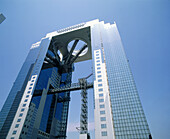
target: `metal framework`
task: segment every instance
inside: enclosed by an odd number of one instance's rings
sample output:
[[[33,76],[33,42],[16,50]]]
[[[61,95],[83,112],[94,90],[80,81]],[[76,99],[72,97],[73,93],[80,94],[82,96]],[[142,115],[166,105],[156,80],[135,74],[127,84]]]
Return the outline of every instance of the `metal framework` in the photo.
[[[52,41],[50,46],[50,50],[55,54],[55,56],[51,56],[48,52],[44,60],[44,64],[50,65],[56,67],[58,67],[60,73],[64,73],[72,71],[73,68],[72,65],[75,61],[86,48],[88,47],[87,44],[85,44],[83,45],[75,56],[73,55],[72,55],[75,48],[79,41],[80,40],[76,39],[73,44],[70,51],[69,50],[68,54],[64,56],[62,60],[60,58],[58,54],[59,49],[61,48],[60,43],[59,45],[57,41]]]
[[[48,96],[50,94],[62,93],[63,92],[72,91],[81,90],[82,89],[82,85],[81,87],[80,83],[72,83],[71,86],[66,85],[66,86],[58,88],[52,89],[51,88],[48,92]],[[34,96],[41,96],[42,94],[42,90],[37,90],[34,92]],[[86,89],[93,88],[93,83],[91,82],[87,82],[86,85]]]
[[[80,134],[87,134],[88,132],[88,107],[87,92],[87,87],[86,89],[87,85],[87,80],[84,78],[80,79],[79,78],[79,83],[81,87],[81,102],[82,100],[81,108],[80,123]]]
[[[92,75],[91,73],[88,77],[79,79],[79,82],[78,83],[74,83],[69,87],[70,86],[65,86],[60,88],[52,89],[48,91],[48,95],[50,94],[54,94],[59,93],[71,91],[81,90],[81,107],[80,124],[80,134],[88,134],[88,104],[87,89],[92,88],[93,88],[93,83],[91,83],[87,82],[87,78],[88,78]],[[66,97],[62,98],[58,98],[57,102],[63,102],[70,101],[70,97]],[[39,91],[34,92],[34,96],[41,96],[42,94],[42,90],[37,90]]]
[[[88,130],[88,106],[87,93],[87,89],[92,88],[93,88],[93,83],[91,82],[87,82],[87,79],[93,74],[90,74],[90,75],[84,78],[79,79],[79,82],[77,83],[73,83],[70,85],[66,85],[62,87],[48,90],[48,95],[53,94],[72,91],[81,90],[81,99],[82,103],[81,106],[80,125],[80,134],[88,134],[89,137]],[[72,55],[73,52],[76,47],[77,43],[78,45],[79,39],[75,40],[68,54],[69,55],[64,56],[62,60],[62,62],[57,52],[60,48],[59,44],[55,41],[52,41],[50,46],[50,50],[56,55],[54,56],[53,56],[48,53],[47,53],[45,58],[44,61],[44,68],[53,67],[58,67],[59,71],[59,73],[72,72],[73,70],[73,64],[75,61],[83,51],[87,48],[87,44],[84,44],[75,56]],[[59,97],[57,101],[59,103],[67,102],[70,101],[70,96],[66,96],[68,97]],[[36,90],[33,95],[36,96],[41,96],[43,91],[41,90]]]

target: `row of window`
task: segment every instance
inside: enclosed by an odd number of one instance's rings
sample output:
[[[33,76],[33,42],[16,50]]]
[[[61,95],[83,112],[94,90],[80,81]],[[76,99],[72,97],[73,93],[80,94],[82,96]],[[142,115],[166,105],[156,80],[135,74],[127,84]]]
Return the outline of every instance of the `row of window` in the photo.
[[[101,73],[100,68],[101,70],[101,67],[97,67],[97,70],[100,70],[96,72],[98,73],[96,74],[100,74],[96,76],[99,78],[103,76],[99,73]],[[95,58],[98,59],[100,58],[98,53],[100,52],[98,51],[96,51],[96,56],[99,56],[97,57]],[[103,88],[101,88],[97,91],[102,92],[103,90]],[[102,87],[102,84],[101,83],[97,85],[99,86],[97,87]],[[102,81],[102,79],[98,79],[98,82],[103,82]],[[100,63],[98,63],[97,66],[100,66]],[[95,61],[98,62],[100,62],[100,60]]]
[[[100,52],[98,51],[96,51],[96,56],[99,56],[95,58],[98,60],[96,60],[97,64],[96,63],[97,67],[97,77],[100,78],[102,77],[101,72],[101,67],[99,67],[100,65],[100,63],[97,63],[101,61],[99,60],[98,59],[100,58],[98,53]],[[99,99],[100,97],[99,102],[100,103],[102,104],[99,105],[100,109],[106,108],[105,107],[105,105],[101,103],[105,102],[104,101],[103,97],[103,93],[101,92],[103,92],[103,88],[99,88],[98,90],[99,94]],[[103,86],[102,83],[99,83],[102,82],[102,79],[98,79],[98,84],[99,82],[98,86],[98,87],[102,87]],[[104,123],[101,124],[101,129],[106,129],[107,127],[108,126]],[[101,136],[107,136],[107,131],[102,131],[101,134]],[[106,117],[102,117],[104,116],[100,117],[100,121],[105,122],[106,121]],[[100,115],[104,115],[105,114],[105,110],[101,110],[100,113]]]
[[[97,57],[95,58],[97,59],[96,62],[98,63],[97,66],[100,66],[100,63],[97,62],[100,62],[99,58],[100,60],[99,54],[96,54]],[[96,53],[99,53],[99,51],[96,51]],[[96,67],[99,68],[100,70],[100,67]]]
[[[27,98],[23,101],[26,102],[29,100],[27,99],[30,95],[31,91],[33,84],[33,83],[35,80],[34,81],[35,77],[35,75],[31,81],[32,83],[30,85],[29,89],[27,93],[26,97]],[[19,117],[22,117],[23,115],[24,109],[25,111],[26,104],[25,102],[22,106],[21,110],[21,114],[20,112]],[[16,121],[19,122],[15,125],[15,128],[18,128],[19,126],[19,124],[18,123],[21,122],[21,118],[20,118]],[[17,132],[17,130],[14,130],[12,134],[15,135]],[[13,138],[14,137],[10,138],[13,139]]]

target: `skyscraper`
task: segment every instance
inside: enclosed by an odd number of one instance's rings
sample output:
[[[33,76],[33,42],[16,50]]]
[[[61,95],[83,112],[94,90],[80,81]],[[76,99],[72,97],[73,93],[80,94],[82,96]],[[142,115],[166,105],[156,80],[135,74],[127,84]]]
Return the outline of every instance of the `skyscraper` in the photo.
[[[100,138],[111,138],[122,139],[126,138],[131,139],[146,139],[151,138],[149,129],[143,110],[138,94],[132,74],[130,69],[129,64],[124,51],[117,27],[115,23],[111,25],[109,24],[104,24],[104,21],[94,25],[91,33],[96,35],[92,35],[92,40],[93,40],[92,44],[94,72],[94,85],[95,107],[95,137],[99,139]]]
[[[98,20],[94,20],[89,22],[83,23],[50,33],[48,34],[37,43],[33,44],[27,57],[22,67],[3,107],[0,114],[0,136],[3,138],[45,138],[66,138],[67,121],[68,115],[70,95],[70,91],[53,94],[49,92],[51,89],[71,86],[72,73],[74,70],[74,63],[91,59],[93,63],[94,91],[94,99],[95,105],[94,109],[95,117],[95,138],[99,139],[102,138],[118,138],[148,139],[151,137],[149,129],[142,107],[127,59],[125,55],[119,34],[115,23],[113,24],[106,24]]]

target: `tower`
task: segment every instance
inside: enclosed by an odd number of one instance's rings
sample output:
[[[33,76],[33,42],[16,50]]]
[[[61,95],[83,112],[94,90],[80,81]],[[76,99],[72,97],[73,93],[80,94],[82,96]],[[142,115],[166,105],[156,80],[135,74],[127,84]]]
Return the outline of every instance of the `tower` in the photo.
[[[151,137],[149,129],[142,107],[129,65],[123,49],[120,37],[115,23],[113,24],[107,24],[98,20],[94,20],[89,22],[83,23],[60,30],[48,34],[37,43],[33,44],[27,57],[22,67],[3,107],[0,114],[0,136],[3,138],[7,137],[12,139],[17,138],[66,138],[66,133],[68,113],[69,108],[70,92],[66,91],[58,93],[49,93],[53,89],[72,86],[71,85],[72,72],[74,71],[74,63],[91,59],[93,63],[94,93],[95,130],[95,136],[97,139],[104,138],[117,138],[115,139],[124,138],[148,139]],[[80,41],[82,46],[79,49],[77,46]],[[84,117],[84,121],[88,120]]]
[[[126,57],[121,40],[119,33],[117,29],[116,23],[112,24],[104,24],[104,21],[94,25],[91,33],[96,35],[92,35],[92,43],[94,75],[94,85],[95,107],[94,111],[95,115],[95,136],[97,139],[104,138],[109,138],[122,139],[126,138],[131,139],[147,139],[151,138],[150,130],[149,129],[143,110],[138,94],[136,87],[129,65],[128,60]]]

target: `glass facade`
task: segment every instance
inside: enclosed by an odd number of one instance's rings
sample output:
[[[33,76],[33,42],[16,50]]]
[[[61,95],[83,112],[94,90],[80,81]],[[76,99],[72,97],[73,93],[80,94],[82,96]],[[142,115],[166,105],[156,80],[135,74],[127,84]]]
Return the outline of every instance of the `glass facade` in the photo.
[[[104,22],[101,22],[93,27],[93,34],[95,34],[94,41],[94,59],[93,57],[94,62],[96,78],[95,83],[98,86],[94,90],[96,95],[95,96],[96,101],[95,102],[96,113],[97,117],[95,122],[101,123],[103,129],[103,125],[109,122],[103,122],[103,117],[104,111],[101,106],[100,103],[104,102],[106,106],[105,109],[106,118],[113,122],[112,127],[113,125],[114,138],[119,139],[129,138],[138,139],[149,139],[151,136],[149,128],[144,113],[138,94],[132,74],[129,65],[128,61],[125,54],[116,24],[104,24]],[[102,132],[101,136],[98,135],[101,130],[96,123],[95,129],[96,127],[96,134],[97,138],[102,138],[102,136],[109,136],[111,131],[108,128],[107,132]],[[101,93],[99,87],[103,85],[103,94],[105,94],[103,100],[101,98]],[[97,66],[101,66],[102,74],[106,77],[102,77],[99,74],[99,67]],[[102,110],[99,115],[98,110]],[[102,60],[100,64],[98,60]],[[99,98],[99,104],[97,101]],[[99,58],[101,54],[101,59]]]
[[[18,75],[16,80],[15,81],[11,90],[0,113],[0,135],[3,139],[4,138],[6,137],[11,125],[15,115],[20,103],[20,101],[22,97],[28,81],[32,70],[35,62],[36,60],[36,56],[37,56],[40,49],[38,47],[34,49],[29,50],[31,51],[30,52],[27,57]]]
[[[138,138],[144,139],[144,138],[148,139],[150,134],[150,133],[142,107],[138,94],[130,68],[122,46],[120,37],[118,32],[116,26],[108,30],[107,34],[104,34],[103,35],[103,40],[105,45],[103,45],[103,51],[105,58],[109,88],[111,101],[112,110],[115,135],[117,139],[127,138],[140,139]],[[108,34],[114,34],[113,38],[108,40],[107,35]]]
[[[29,130],[28,131],[24,128],[22,129],[22,133],[20,137],[25,138],[30,138],[34,135],[34,131],[33,127],[37,126],[36,119],[37,116],[41,119],[39,125],[38,123],[39,129],[38,127],[39,132],[38,133],[42,135],[47,137],[51,136],[60,137],[64,137],[65,139],[66,134],[67,122],[68,112],[69,102],[67,101],[65,102],[60,100],[70,96],[69,92],[62,92],[64,93],[47,95],[43,104],[44,105],[41,109],[42,100],[45,99],[41,96],[33,96],[32,100],[31,101],[31,105],[36,106],[34,107],[33,112],[34,118],[31,119],[29,125],[27,122],[24,123],[24,127],[30,126]],[[38,92],[43,94],[43,89],[51,89],[60,87],[64,87],[66,85],[71,85],[71,78],[72,73],[59,73],[58,68],[56,67],[52,67],[48,68],[43,64],[34,92]],[[55,56],[52,52],[48,50],[48,52],[51,56]],[[41,116],[42,117],[38,116],[38,113],[39,109],[41,112]],[[27,115],[26,122],[29,118],[29,117]],[[33,110],[30,108],[29,112]]]
[[[51,136],[56,137],[61,137],[65,138],[66,134],[67,122],[68,115],[69,101],[63,101],[66,97],[70,97],[70,92],[64,92],[59,94],[55,94],[47,95],[48,90],[55,88],[71,85],[72,71],[65,73],[59,72],[58,67],[48,63],[45,60],[46,55],[50,55],[52,57],[56,57],[56,53],[52,52],[49,47],[50,38],[44,38],[42,41],[37,43],[32,46],[30,51],[25,61],[9,95],[1,111],[0,116],[1,120],[0,121],[0,134],[2,138],[10,137],[11,138],[30,138],[34,137],[41,138],[41,136],[47,138]],[[42,95],[33,95],[39,93]],[[37,74],[38,78],[36,79]]]

